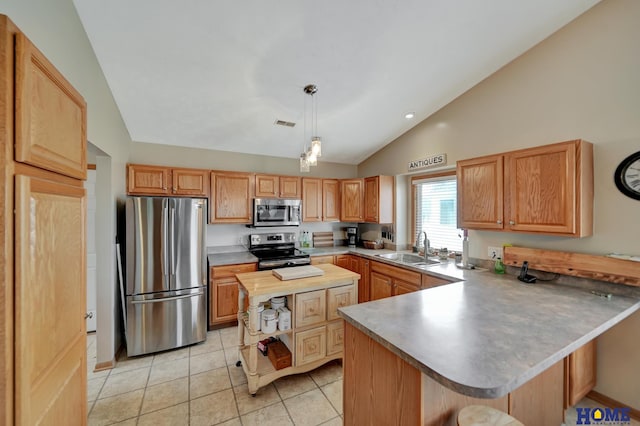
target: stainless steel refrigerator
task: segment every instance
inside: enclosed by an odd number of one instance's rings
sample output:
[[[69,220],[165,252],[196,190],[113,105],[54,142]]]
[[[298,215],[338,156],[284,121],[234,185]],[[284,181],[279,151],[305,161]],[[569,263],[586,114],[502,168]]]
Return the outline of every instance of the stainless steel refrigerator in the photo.
[[[132,356],[172,349],[206,340],[206,286],[207,282],[205,237],[206,227],[206,199],[150,197],[129,197],[126,201],[125,211],[126,219],[126,273],[125,278],[127,355]]]

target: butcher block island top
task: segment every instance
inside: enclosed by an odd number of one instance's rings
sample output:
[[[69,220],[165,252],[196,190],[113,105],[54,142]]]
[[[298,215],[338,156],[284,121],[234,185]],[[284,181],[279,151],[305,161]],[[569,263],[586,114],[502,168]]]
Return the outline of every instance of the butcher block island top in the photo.
[[[344,374],[345,392],[353,392],[354,383],[362,387],[363,376],[372,375],[371,383],[398,380],[399,376],[407,392],[402,404],[413,398],[413,393],[419,394],[422,408],[411,411],[416,416],[423,416],[421,424],[454,424],[455,410],[472,403],[494,406],[506,412],[518,411],[513,402],[521,396],[533,407],[536,400],[551,392],[530,385],[541,377],[546,376],[559,385],[559,395],[546,397],[562,400],[563,359],[640,308],[640,299],[632,294],[615,293],[610,297],[592,289],[553,284],[523,284],[513,276],[479,272],[465,277],[465,281],[339,309],[339,313],[346,321]],[[352,401],[345,399],[345,423],[385,415],[376,411],[376,396],[367,396],[362,400],[356,395]],[[376,376],[383,366],[375,364],[382,356],[373,346],[402,360],[406,366],[395,378]],[[525,424],[546,424],[534,413]],[[418,381],[411,385],[409,370],[417,372]],[[401,410],[393,415],[408,414],[411,410]],[[394,393],[403,394],[399,388]]]
[[[335,283],[351,283],[355,278],[356,282],[360,277],[360,275],[351,271],[341,268],[332,264],[313,265],[314,267],[324,271],[324,275],[291,280],[282,280],[273,275],[271,270],[237,274],[236,276],[241,285],[246,291],[249,297],[267,295],[270,297],[282,296],[301,289],[307,291],[324,288],[335,285]]]
[[[236,277],[239,282],[238,311],[238,324],[239,360],[237,365],[242,367],[247,377],[249,394],[255,395],[258,389],[283,376],[307,372],[335,359],[343,358],[344,324],[338,313],[338,308],[357,303],[358,281],[361,275],[331,264],[316,265],[322,275],[302,278],[281,280],[271,270],[237,274]],[[268,329],[259,312],[259,306],[272,298],[285,296],[287,311],[278,310],[280,315],[290,316],[290,322],[284,324],[279,321],[277,329],[271,323]],[[258,343],[272,338],[278,339],[278,360],[273,362],[259,352]],[[300,267],[279,273],[287,278],[300,274],[314,273],[315,267],[311,270]],[[245,313],[245,306],[248,297],[248,309]],[[270,358],[277,359],[271,353]]]

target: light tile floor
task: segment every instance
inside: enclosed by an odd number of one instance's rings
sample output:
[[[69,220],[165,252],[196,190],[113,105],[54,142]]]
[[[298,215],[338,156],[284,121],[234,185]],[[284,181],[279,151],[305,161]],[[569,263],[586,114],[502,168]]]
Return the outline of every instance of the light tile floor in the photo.
[[[237,360],[237,327],[209,331],[206,342],[188,347],[147,356],[120,359],[113,370],[93,372],[96,360],[95,334],[89,334],[87,341],[88,365],[88,425],[94,425],[227,425],[342,425],[342,367],[340,362],[334,361],[306,374],[284,377],[259,390],[256,397],[249,396],[243,369],[234,365]]]
[[[88,425],[165,425],[169,426],[232,425],[324,425],[335,426],[342,425],[342,367],[340,362],[334,361],[306,374],[284,377],[259,390],[256,397],[249,396],[243,369],[236,366],[237,328],[232,327],[209,332],[205,342],[189,347],[147,356],[119,360],[114,369],[93,373],[96,359],[95,334],[89,334],[87,341],[88,367]],[[566,410],[566,426],[576,425],[576,410],[572,407]],[[585,398],[575,407],[598,407],[597,403]],[[640,426],[640,422],[632,421],[630,426]]]

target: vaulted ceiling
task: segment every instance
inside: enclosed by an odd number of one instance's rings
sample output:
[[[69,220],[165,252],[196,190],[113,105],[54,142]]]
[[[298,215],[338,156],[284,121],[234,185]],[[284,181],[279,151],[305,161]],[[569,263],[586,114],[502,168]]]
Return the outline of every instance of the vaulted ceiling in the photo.
[[[357,164],[594,5],[599,0],[356,0],[344,1],[276,0],[213,1],[209,0],[73,0],[133,141],[297,158],[311,137],[311,97],[302,91],[305,84],[317,84],[317,132],[323,141],[323,161]],[[295,127],[275,126],[276,119],[296,123]],[[405,118],[407,111],[416,113],[411,121]]]

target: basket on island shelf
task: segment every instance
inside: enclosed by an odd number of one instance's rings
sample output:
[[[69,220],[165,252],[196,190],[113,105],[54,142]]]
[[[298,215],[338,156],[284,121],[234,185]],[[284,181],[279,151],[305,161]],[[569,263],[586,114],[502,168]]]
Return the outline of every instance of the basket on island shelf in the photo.
[[[376,241],[363,241],[363,244],[364,248],[371,249],[380,249],[384,248],[384,244],[381,240],[380,242]]]

